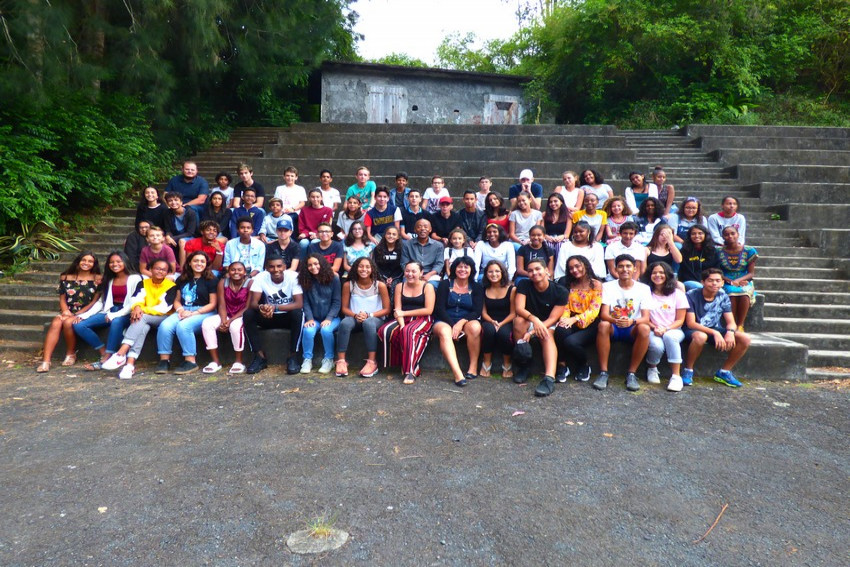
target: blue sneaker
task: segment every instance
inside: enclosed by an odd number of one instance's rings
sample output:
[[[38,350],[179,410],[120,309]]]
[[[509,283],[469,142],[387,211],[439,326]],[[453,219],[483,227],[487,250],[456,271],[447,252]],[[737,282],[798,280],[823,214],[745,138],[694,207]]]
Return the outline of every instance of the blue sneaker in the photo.
[[[692,386],[693,382],[693,376],[694,372],[693,369],[683,369],[681,376],[682,382],[684,386]]]
[[[715,375],[714,378],[715,381],[726,385],[732,387],[737,388],[742,386],[742,384],[730,371],[722,370],[718,370]]]

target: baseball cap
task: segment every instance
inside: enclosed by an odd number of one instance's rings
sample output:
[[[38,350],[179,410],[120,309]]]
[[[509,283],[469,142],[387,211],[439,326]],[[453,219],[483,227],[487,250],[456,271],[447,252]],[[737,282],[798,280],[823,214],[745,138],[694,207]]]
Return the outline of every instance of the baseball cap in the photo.
[[[519,179],[523,179],[526,178],[531,180],[535,179],[534,178],[533,172],[529,169],[525,169],[521,171],[519,175]]]
[[[454,202],[453,201],[452,197],[448,196],[444,196],[439,199],[439,204],[444,204],[446,203],[451,204]]]
[[[286,216],[278,221],[276,227],[277,230],[283,229],[291,231],[293,230],[293,223],[290,217]]]

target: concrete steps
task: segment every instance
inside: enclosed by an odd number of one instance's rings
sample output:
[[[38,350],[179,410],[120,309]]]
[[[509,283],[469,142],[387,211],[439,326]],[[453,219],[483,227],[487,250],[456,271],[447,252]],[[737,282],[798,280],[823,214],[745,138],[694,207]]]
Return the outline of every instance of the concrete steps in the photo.
[[[791,222],[795,211],[783,206],[788,196],[813,194],[850,203],[847,179],[840,179],[842,165],[826,166],[827,174],[819,177],[808,165],[793,180],[773,172],[760,177],[765,168],[721,162],[721,156],[751,156],[754,145],[779,152],[765,154],[778,159],[790,155],[779,150],[813,150],[802,163],[815,159],[817,152],[847,152],[850,136],[844,129],[752,129],[733,127],[690,127],[683,131],[620,131],[610,126],[562,125],[524,126],[295,124],[288,128],[240,128],[233,132],[231,140],[193,157],[208,181],[221,169],[234,174],[238,162],[246,161],[254,167],[256,179],[271,192],[281,183],[283,167],[295,164],[305,188],[317,185],[319,169],[332,169],[336,187],[343,190],[353,183],[356,167],[368,165],[377,184],[392,186],[396,171],[407,170],[411,187],[427,188],[432,174],[444,175],[457,200],[464,189],[476,187],[480,175],[492,176],[495,189],[505,194],[521,169],[530,167],[547,192],[561,182],[561,171],[591,168],[600,171],[618,195],[623,193],[629,171],[663,165],[670,183],[675,185],[677,202],[690,195],[703,200],[705,215],[718,211],[723,195],[737,195],[749,223],[748,241],[760,250],[755,285],[761,297],[751,322],[757,329],[752,352],[740,363],[743,376],[774,378],[791,376],[795,379],[830,378],[832,374],[817,368],[847,364],[847,357],[832,354],[850,349],[850,287],[834,258],[815,247],[804,246],[798,221]],[[62,254],[58,262],[37,264],[14,280],[11,293],[0,287],[0,348],[39,350],[44,326],[56,312],[55,284],[57,276],[75,254]],[[120,246],[132,228],[133,208],[111,210],[98,231],[82,235],[84,246],[101,256]],[[424,367],[441,369],[445,364],[434,345],[430,346]],[[704,373],[710,373],[716,353],[706,353]],[[818,141],[816,147],[786,140],[800,138]],[[794,169],[792,160],[780,169]],[[724,148],[723,140],[736,140]]]

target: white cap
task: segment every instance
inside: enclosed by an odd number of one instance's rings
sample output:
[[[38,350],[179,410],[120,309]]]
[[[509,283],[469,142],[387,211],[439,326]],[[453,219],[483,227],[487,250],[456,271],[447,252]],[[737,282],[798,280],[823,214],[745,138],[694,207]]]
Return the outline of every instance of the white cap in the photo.
[[[533,180],[534,178],[533,172],[529,169],[525,169],[520,172],[519,177],[520,180],[524,178],[528,178],[529,180]]]

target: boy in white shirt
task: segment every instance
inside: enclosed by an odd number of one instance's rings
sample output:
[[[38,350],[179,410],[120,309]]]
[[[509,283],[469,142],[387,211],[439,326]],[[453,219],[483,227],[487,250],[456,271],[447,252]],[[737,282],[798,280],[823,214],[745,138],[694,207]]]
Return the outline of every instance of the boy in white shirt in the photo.
[[[307,201],[307,195],[304,187],[296,184],[298,177],[298,173],[296,167],[288,166],[284,171],[284,185],[277,186],[275,190],[274,197],[280,199],[282,203],[282,212],[288,215],[292,219],[295,229],[295,233],[298,234],[298,213],[305,205]]]
[[[437,175],[432,177],[431,187],[428,188],[422,196],[423,200],[423,208],[430,214],[439,214],[440,210],[439,202],[442,197],[447,196],[451,196],[448,189],[445,186],[445,182],[442,177]]]
[[[635,261],[635,268],[633,272],[633,279],[638,280],[646,268],[646,261],[647,251],[646,247],[636,241],[635,238],[640,229],[637,224],[631,221],[627,221],[622,224],[620,228],[620,240],[608,244],[605,250],[605,254],[604,258],[608,272],[607,281],[612,281],[616,279],[615,266],[615,258],[623,254],[627,254],[633,257]]]
[[[641,389],[635,372],[648,350],[650,329],[649,316],[652,301],[650,287],[634,280],[635,260],[631,255],[623,254],[614,259],[618,280],[604,283],[602,287],[602,305],[596,343],[601,375],[592,384],[594,389],[604,390],[608,383],[608,362],[612,341],[633,342],[632,352],[626,380],[626,388],[633,392]]]

